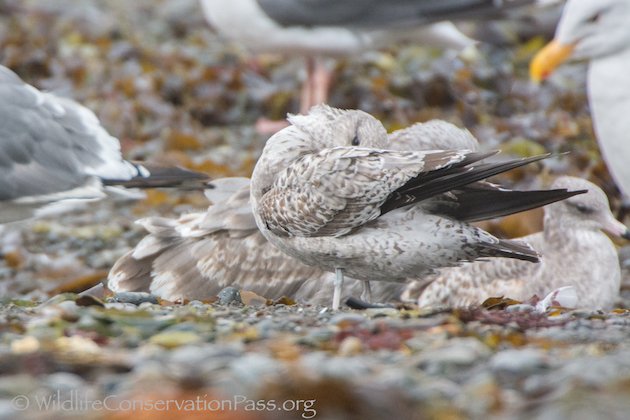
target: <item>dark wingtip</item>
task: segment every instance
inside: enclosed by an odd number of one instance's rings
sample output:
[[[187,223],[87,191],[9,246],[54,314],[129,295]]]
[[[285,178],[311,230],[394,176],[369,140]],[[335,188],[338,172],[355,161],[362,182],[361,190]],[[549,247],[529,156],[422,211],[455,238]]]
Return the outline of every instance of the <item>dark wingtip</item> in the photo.
[[[587,193],[589,191],[587,190],[578,190],[574,191],[568,191],[568,192],[570,195],[571,196]]]
[[[176,188],[186,190],[202,190],[208,188],[207,184],[210,178],[207,174],[202,173],[175,166],[164,166],[147,163],[132,162],[138,169],[139,173],[148,172],[149,176],[140,175],[128,180],[118,180],[112,179],[103,181],[105,185],[117,185],[129,188]]]
[[[588,192],[588,190],[578,190],[570,191],[566,189],[556,189],[552,190],[546,190],[550,193],[555,192],[554,196],[550,199],[548,203],[544,204],[550,204],[554,202],[561,201],[577,195],[583,194]]]
[[[519,259],[530,262],[535,263],[539,263],[540,261],[540,256],[538,255],[521,255],[519,258]]]

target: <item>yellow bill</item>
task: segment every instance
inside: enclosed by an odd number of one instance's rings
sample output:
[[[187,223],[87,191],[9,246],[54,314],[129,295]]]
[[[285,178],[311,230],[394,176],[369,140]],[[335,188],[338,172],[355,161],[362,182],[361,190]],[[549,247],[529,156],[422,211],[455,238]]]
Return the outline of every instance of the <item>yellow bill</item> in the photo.
[[[535,55],[530,64],[530,78],[533,82],[538,83],[545,79],[552,74],[555,69],[569,58],[574,50],[574,46],[569,44],[562,44],[554,40],[553,40]]]

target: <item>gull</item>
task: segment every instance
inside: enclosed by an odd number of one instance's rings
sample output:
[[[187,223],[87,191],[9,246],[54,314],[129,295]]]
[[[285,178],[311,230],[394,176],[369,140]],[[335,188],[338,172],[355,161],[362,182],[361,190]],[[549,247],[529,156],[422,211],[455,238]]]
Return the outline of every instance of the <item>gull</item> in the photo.
[[[210,299],[225,287],[232,286],[251,291],[263,296],[276,299],[286,295],[304,303],[323,304],[331,301],[331,274],[316,267],[306,265],[282,252],[266,240],[256,225],[250,202],[250,180],[246,178],[224,178],[211,181],[206,192],[207,198],[213,203],[206,212],[183,215],[178,219],[150,217],[136,221],[150,233],[130,251],[118,260],[108,275],[108,288],[115,292],[149,292],[169,301]],[[399,150],[463,149],[476,150],[480,147],[470,132],[445,121],[432,120],[395,131],[388,136],[389,148]],[[378,282],[371,297],[377,302],[386,302],[399,297],[403,287],[396,283]],[[361,294],[362,283],[350,278],[341,293],[345,297]]]
[[[289,255],[305,263],[336,274],[332,308],[338,309],[344,275],[363,281],[369,296],[369,281],[404,282],[411,277],[418,277],[435,269],[481,258],[500,256],[538,262],[538,254],[524,242],[499,239],[466,222],[509,214],[570,197],[583,191],[570,192],[565,189],[523,193],[495,188],[486,188],[474,184],[489,177],[541,159],[545,156],[488,164],[478,162],[493,154],[460,150],[408,151],[386,150],[389,140],[382,123],[363,111],[337,109],[322,105],[312,108],[308,115],[289,116],[291,125],[269,138],[254,169],[251,182],[251,202],[257,226],[268,241]]]
[[[430,283],[422,292],[417,302],[421,306],[449,305],[457,307],[480,304],[489,296],[506,296],[519,300],[526,300],[535,295],[542,297],[554,290],[569,286],[575,289],[578,305],[585,308],[606,309],[612,308],[619,293],[621,276],[616,248],[603,230],[617,237],[630,238],[630,233],[626,227],[614,218],[606,196],[600,188],[590,182],[579,178],[564,176],[557,179],[550,187],[557,188],[588,190],[586,194],[576,196],[544,207],[544,230],[521,238],[541,253],[541,263],[531,264],[512,259],[496,258],[488,261],[476,262],[458,267],[441,269],[434,275],[422,280]],[[409,291],[415,289],[417,285],[410,285]]]
[[[212,181],[206,195],[213,203],[206,212],[183,215],[178,219],[153,217],[137,220],[150,233],[136,247],[118,260],[110,270],[107,287],[114,292],[149,292],[157,296],[171,301],[186,300],[205,300],[214,297],[224,288],[230,286],[250,291],[271,299],[287,296],[304,303],[323,304],[330,301],[330,288],[321,288],[322,283],[332,283],[331,274],[316,267],[306,265],[284,253],[267,241],[257,228],[250,204],[250,180],[246,178],[223,178]],[[373,292],[380,303],[397,298],[402,291],[402,286],[392,283],[383,283]],[[350,279],[343,292],[345,298],[360,293],[362,287],[361,282]]]
[[[460,0],[450,1],[406,0],[383,1],[379,0],[357,0],[349,1],[327,0],[200,0],[206,19],[224,38],[238,42],[255,52],[278,53],[303,56],[307,58],[307,77],[302,89],[299,113],[306,113],[314,105],[326,102],[331,75],[321,57],[358,54],[363,51],[391,46],[403,41],[413,40],[431,46],[461,50],[474,45],[475,41],[461,33],[448,19],[474,19],[498,15],[501,11],[532,2],[534,0]],[[265,131],[277,131],[271,126]]]
[[[630,70],[630,0],[567,0],[553,40],[538,53],[531,62],[530,71],[531,79],[538,82],[546,78],[562,63],[567,60],[588,60],[587,88],[594,128],[602,155],[616,184],[626,197],[630,197],[630,148],[628,144],[630,129]]]
[[[162,168],[155,166],[136,164],[122,159],[119,141],[108,133],[101,125],[94,113],[73,100],[40,91],[24,82],[12,70],[0,65],[0,224],[41,216],[63,204],[100,199],[109,194],[128,196],[129,192],[113,186],[136,187],[184,186],[204,181],[207,176],[177,168]]]

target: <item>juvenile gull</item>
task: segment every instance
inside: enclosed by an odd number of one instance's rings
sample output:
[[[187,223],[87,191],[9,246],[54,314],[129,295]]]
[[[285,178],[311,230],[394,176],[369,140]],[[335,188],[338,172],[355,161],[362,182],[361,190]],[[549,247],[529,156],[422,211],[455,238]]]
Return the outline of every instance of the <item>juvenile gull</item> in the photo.
[[[630,0],[569,0],[566,4],[553,41],[537,54],[532,61],[530,69],[531,78],[535,81],[539,81],[549,76],[564,60],[588,60],[587,90],[593,119],[594,128],[603,157],[615,182],[626,197],[630,197],[630,148],[628,144],[630,129],[630,56]]]
[[[0,224],[29,218],[40,214],[56,203],[74,200],[91,200],[104,197],[108,192],[120,191],[108,185],[120,185],[134,187],[183,185],[188,181],[202,181],[206,176],[176,168],[153,168],[128,162],[122,158],[119,141],[107,133],[93,113],[73,100],[40,91],[24,82],[8,68],[0,65]]]
[[[332,274],[315,267],[305,265],[271,245],[260,233],[255,223],[249,200],[250,195],[249,178],[225,178],[212,181],[213,189],[209,189],[206,194],[213,203],[205,213],[188,214],[177,219],[155,218],[142,219],[137,221],[150,232],[134,249],[118,260],[111,270],[108,279],[108,288],[115,292],[144,291],[172,301],[183,299],[194,300],[204,300],[215,296],[225,287],[232,286],[251,291],[271,299],[288,296],[304,303],[321,304],[329,302],[331,297],[331,288],[322,288],[322,282],[332,284]],[[374,290],[378,301],[388,301],[399,296],[403,288],[395,284],[385,284]],[[362,286],[359,281],[350,280],[343,292],[344,297],[360,294]]]
[[[120,259],[110,271],[108,287],[116,292],[133,291],[147,291],[169,300],[188,299],[206,299],[214,296],[225,286],[236,286],[273,299],[286,295],[304,303],[319,304],[329,303],[332,296],[332,274],[303,264],[274,248],[258,231],[249,205],[249,180],[245,178],[228,178],[212,181],[213,188],[205,193],[214,204],[204,213],[185,215],[176,220],[160,218],[147,218],[139,221],[150,233],[135,248]],[[444,121],[434,120],[393,132],[388,137],[389,148],[399,150],[466,149],[477,150],[477,140],[467,131]],[[385,302],[399,297],[402,285],[379,281],[373,291],[373,299],[378,302]],[[361,291],[361,282],[351,279],[343,286],[342,297],[357,296]],[[449,206],[457,205],[457,201],[450,201]],[[487,183],[485,188],[493,188]]]
[[[206,212],[185,215],[176,220],[161,218],[147,218],[137,221],[151,233],[131,251],[119,259],[109,273],[108,287],[115,292],[150,292],[162,298],[174,301],[182,299],[209,299],[225,287],[233,286],[252,291],[260,295],[275,299],[285,295],[306,303],[317,304],[328,304],[332,297],[332,274],[315,267],[305,265],[274,247],[258,231],[250,205],[249,178],[226,178],[212,181],[206,195],[213,204]],[[440,120],[434,120],[395,131],[389,135],[390,148],[400,150],[462,149],[477,150],[477,140],[466,130]],[[402,286],[395,283],[380,282],[375,285],[372,298],[377,302],[386,302],[399,297]],[[342,297],[359,296],[362,286],[358,280],[349,279],[342,291]]]
[[[406,40],[415,40],[423,44],[443,48],[454,48],[459,50],[474,45],[474,40],[464,35],[451,23],[443,20],[458,19],[473,19],[495,15],[504,10],[532,2],[532,0],[511,0],[498,2],[493,0],[396,0],[392,1],[368,0],[341,1],[335,0],[200,0],[206,19],[225,38],[236,41],[256,52],[266,52],[304,55],[307,59],[307,77],[302,89],[300,111],[306,114],[312,105],[326,102],[331,75],[322,59],[323,56],[339,56],[355,54],[366,50],[387,47]]]
[[[433,306],[438,305],[459,306],[478,305],[491,296],[504,296],[524,301],[535,295],[542,297],[554,290],[571,285],[576,290],[578,307],[605,309],[611,309],[619,294],[620,282],[620,270],[616,248],[602,230],[618,237],[630,238],[630,233],[624,225],[615,219],[610,210],[607,198],[601,189],[586,180],[567,176],[556,179],[551,188],[584,189],[589,192],[544,207],[544,231],[520,238],[541,253],[541,263],[532,264],[512,259],[498,258],[440,270],[436,274],[425,279],[429,284],[420,295],[418,302],[420,306]],[[417,286],[412,284],[410,290]]]
[[[252,174],[251,199],[256,223],[264,236],[283,251],[305,263],[336,273],[333,308],[338,308],[340,291],[344,275],[365,281],[369,288],[369,280],[399,282],[435,269],[485,257],[503,256],[537,262],[538,254],[522,241],[501,240],[465,222],[504,215],[563,199],[578,193],[564,190],[525,192],[529,200],[523,201],[518,192],[478,186],[478,181],[543,158],[539,157],[484,165],[477,162],[491,155],[463,150],[403,151],[385,150],[389,142],[386,131],[380,122],[362,111],[347,111],[317,105],[306,115],[288,117],[292,125],[277,133],[268,140]]]

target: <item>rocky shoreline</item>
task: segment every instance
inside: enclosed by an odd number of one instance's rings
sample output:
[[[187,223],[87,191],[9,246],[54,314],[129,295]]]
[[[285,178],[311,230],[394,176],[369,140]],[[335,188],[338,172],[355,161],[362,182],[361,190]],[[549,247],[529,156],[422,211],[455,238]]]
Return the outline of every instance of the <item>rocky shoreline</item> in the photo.
[[[65,213],[38,221],[2,227],[0,246],[0,419],[89,418],[101,419],[207,417],[226,419],[324,418],[495,419],[626,419],[630,410],[630,312],[624,308],[606,312],[554,309],[544,314],[522,311],[523,306],[430,311],[411,306],[333,312],[323,307],[284,303],[267,305],[263,300],[172,303],[144,295],[98,298],[75,294],[103,280],[112,264],[145,235],[133,221],[147,216],[175,217],[208,206],[202,192],[155,192],[141,202],[94,202],[83,212]],[[300,74],[296,63],[272,57],[255,62],[237,47],[221,43],[196,12],[197,0],[191,1],[0,0],[0,62],[16,70],[27,82],[71,96],[95,111],[106,128],[122,142],[127,157],[184,165],[214,176],[248,176],[265,140],[252,126],[259,116],[279,118],[296,107]],[[487,150],[500,148],[509,156],[528,156],[549,151],[559,156],[501,181],[522,188],[536,188],[561,173],[586,177],[604,188],[616,209],[621,201],[598,154],[584,93],[583,67],[567,67],[544,88],[533,88],[527,80],[526,63],[543,40],[533,39],[512,48],[486,48],[472,61],[411,46],[366,55],[338,64],[331,106],[359,108],[378,116],[390,130],[438,117],[469,128]],[[487,229],[512,238],[540,228],[540,212],[495,222]],[[630,308],[627,273],[618,307]]]

